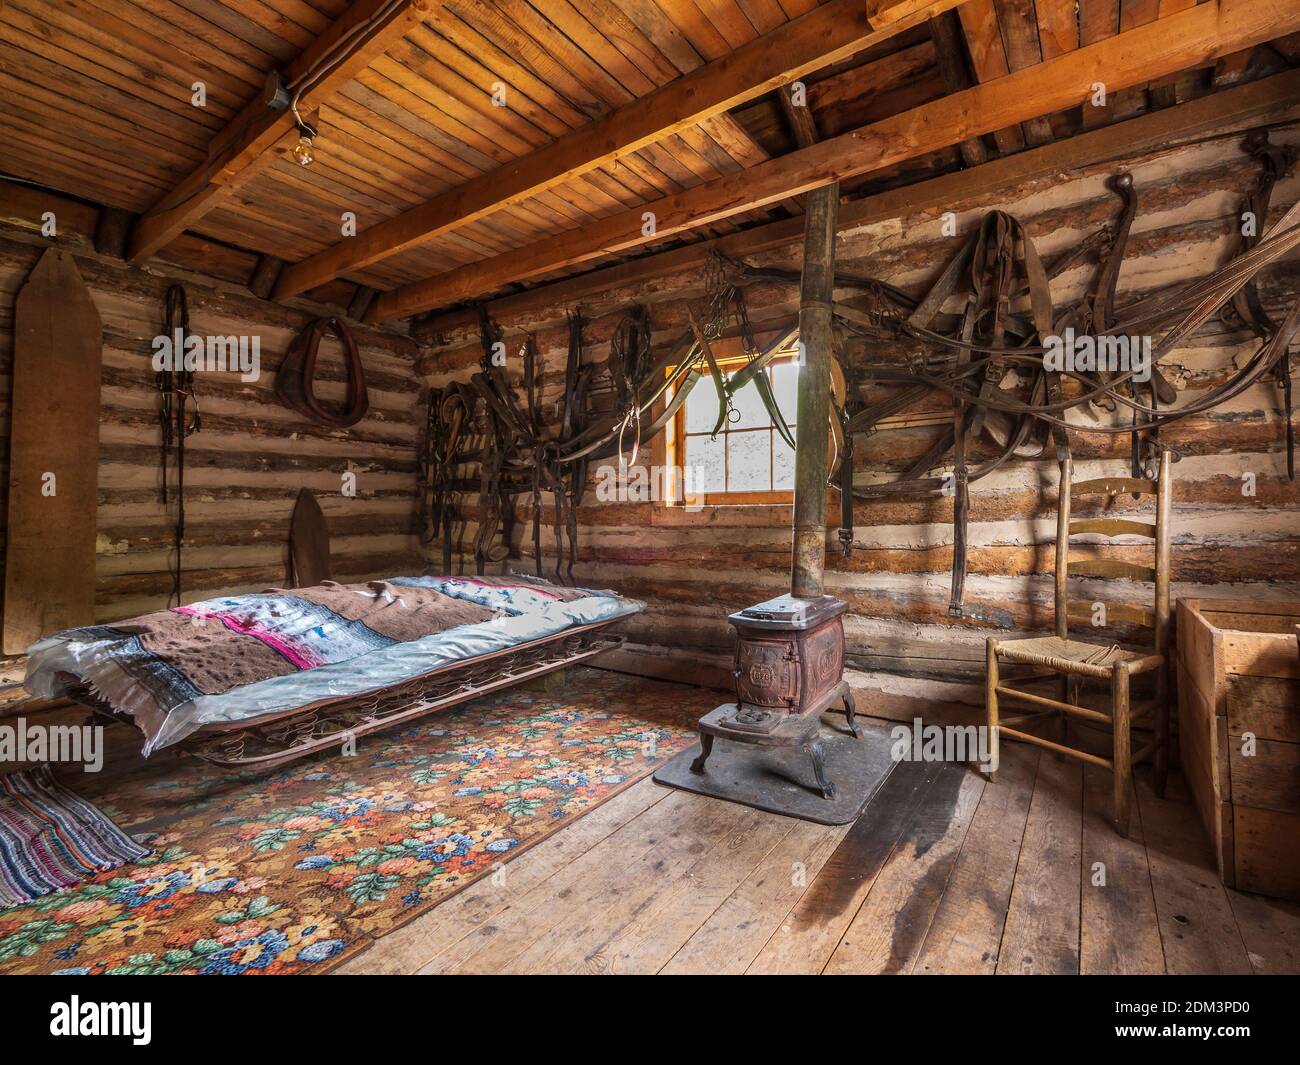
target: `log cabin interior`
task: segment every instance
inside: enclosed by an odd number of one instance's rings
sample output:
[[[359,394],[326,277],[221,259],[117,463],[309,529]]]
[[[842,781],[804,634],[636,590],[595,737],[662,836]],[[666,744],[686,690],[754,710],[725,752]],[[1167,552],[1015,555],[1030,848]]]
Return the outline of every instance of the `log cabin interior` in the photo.
[[[0,675],[0,974],[148,974],[1255,974],[1300,972],[1300,525],[1292,383],[1300,320],[1300,2],[1272,0],[6,0],[0,9],[0,371],[3,375],[3,652]]]

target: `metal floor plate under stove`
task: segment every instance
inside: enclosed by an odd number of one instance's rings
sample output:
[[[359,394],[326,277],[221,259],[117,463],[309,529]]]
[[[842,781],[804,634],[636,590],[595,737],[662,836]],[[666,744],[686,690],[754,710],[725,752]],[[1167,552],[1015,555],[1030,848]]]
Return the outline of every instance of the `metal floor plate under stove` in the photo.
[[[832,712],[823,716],[819,736],[823,747],[827,774],[836,784],[835,798],[824,799],[816,783],[807,750],[796,747],[762,747],[719,740],[714,746],[704,773],[692,772],[690,766],[701,751],[698,743],[675,757],[654,774],[655,783],[741,804],[769,812],[827,825],[842,825],[856,820],[896,764],[890,757],[891,739],[889,728],[859,723],[862,739],[855,739],[847,730],[843,716]]]

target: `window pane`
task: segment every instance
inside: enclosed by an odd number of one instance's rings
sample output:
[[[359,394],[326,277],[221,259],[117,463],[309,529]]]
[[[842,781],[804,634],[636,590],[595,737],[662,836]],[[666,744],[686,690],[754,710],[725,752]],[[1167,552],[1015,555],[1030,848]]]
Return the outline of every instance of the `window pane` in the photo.
[[[794,486],[794,473],[795,453],[777,433],[773,433],[773,490],[792,490]]]
[[[773,392],[779,407],[788,424],[794,424],[797,416],[797,393],[798,367],[794,361],[780,362],[772,368]]]
[[[688,437],[686,450],[688,469],[686,473],[688,490],[691,494],[703,492],[721,492],[726,490],[724,458],[725,434],[720,434],[715,440],[706,435]]]
[[[771,486],[770,432],[766,431],[739,432],[726,434],[728,453],[728,479],[727,490],[732,492],[769,491]]]
[[[751,380],[732,397],[735,410],[739,412],[739,418],[729,423],[730,429],[758,428],[768,426],[771,422],[767,411],[762,402],[758,387]]]
[[[698,381],[686,399],[686,409],[685,418],[687,433],[704,432],[711,432],[718,416],[718,401],[715,389],[710,376],[706,375]]]

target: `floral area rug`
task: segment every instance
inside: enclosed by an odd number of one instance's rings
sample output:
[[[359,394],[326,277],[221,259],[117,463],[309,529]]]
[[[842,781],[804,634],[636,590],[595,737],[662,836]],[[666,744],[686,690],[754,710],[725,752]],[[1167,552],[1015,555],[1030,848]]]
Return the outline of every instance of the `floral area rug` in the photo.
[[[531,688],[509,690],[359,741],[356,755],[310,758],[264,774],[234,774],[167,751],[145,761],[124,749],[98,774],[63,771],[60,778],[153,852],[139,862],[99,874],[78,887],[0,912],[0,973],[79,973],[275,974],[324,971],[422,913],[527,847],[545,838],[641,778],[694,741],[694,721],[715,703],[717,693],[592,669],[578,669],[556,697]]]

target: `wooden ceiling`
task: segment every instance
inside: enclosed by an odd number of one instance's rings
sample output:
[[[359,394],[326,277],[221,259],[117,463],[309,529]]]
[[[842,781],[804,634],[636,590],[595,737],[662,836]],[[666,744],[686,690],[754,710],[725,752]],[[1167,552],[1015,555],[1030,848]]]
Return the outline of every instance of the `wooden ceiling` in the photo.
[[[1215,16],[1195,22],[1195,0],[1068,0],[578,0],[115,0],[6,0],[0,7],[0,130],[6,147],[0,170],[89,200],[147,216],[136,232],[140,259],[182,229],[286,261],[278,295],[287,296],[340,276],[384,292],[442,278],[426,295],[408,288],[377,300],[382,316],[402,315],[587,270],[625,255],[717,236],[798,213],[796,193],[846,152],[871,153],[853,133],[901,116],[919,115],[934,137],[916,139],[916,124],[888,127],[916,143],[844,169],[845,191],[863,193],[979,163],[1296,64],[1296,4],[1285,0],[1209,0]],[[1215,40],[1182,40],[1175,51],[1132,37],[1166,74],[1112,94],[1105,109],[1045,102],[1022,120],[965,137],[978,123],[961,90],[1005,79],[1158,21]],[[258,104],[270,72],[300,69],[341,35],[356,55],[303,97],[304,115],[319,129],[313,165],[299,167],[286,152],[298,135],[289,119]],[[771,90],[801,76],[823,145],[799,148]],[[620,235],[647,204],[681,222],[654,240]],[[587,250],[572,262],[549,249],[585,234]],[[1024,102],[1022,93],[977,98],[981,108]],[[341,235],[343,212],[355,212],[359,239]],[[1245,45],[1228,53],[1218,35],[1224,25]],[[205,106],[191,103],[196,81],[206,88]],[[915,109],[962,103],[946,114]]]

